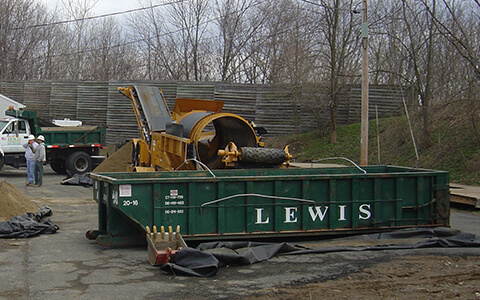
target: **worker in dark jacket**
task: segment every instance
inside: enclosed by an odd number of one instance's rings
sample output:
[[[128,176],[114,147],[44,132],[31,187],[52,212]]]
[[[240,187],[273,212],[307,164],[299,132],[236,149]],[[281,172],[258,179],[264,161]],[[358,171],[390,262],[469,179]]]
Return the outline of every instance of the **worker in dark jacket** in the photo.
[[[42,186],[43,182],[43,165],[46,161],[46,150],[44,142],[45,139],[43,135],[39,135],[37,138],[37,142],[38,144],[35,150],[34,161],[35,159],[35,169],[34,173],[35,181],[35,186],[39,186],[38,187]]]

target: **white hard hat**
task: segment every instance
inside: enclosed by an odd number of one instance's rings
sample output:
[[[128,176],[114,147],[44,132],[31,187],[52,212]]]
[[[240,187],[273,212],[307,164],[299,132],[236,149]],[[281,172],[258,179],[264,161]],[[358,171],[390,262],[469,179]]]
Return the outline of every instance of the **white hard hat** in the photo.
[[[45,139],[43,135],[39,135],[37,138],[38,140],[45,141]]]
[[[33,135],[29,135],[28,138],[28,140],[34,140],[35,138],[35,136]]]

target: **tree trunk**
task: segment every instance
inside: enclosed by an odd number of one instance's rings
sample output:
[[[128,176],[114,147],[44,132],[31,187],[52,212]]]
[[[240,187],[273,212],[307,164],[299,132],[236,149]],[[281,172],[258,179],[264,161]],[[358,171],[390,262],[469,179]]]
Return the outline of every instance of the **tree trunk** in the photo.
[[[331,131],[330,142],[331,144],[335,144],[337,141],[337,114],[338,114],[336,105],[334,105],[334,106],[330,108],[331,124]]]

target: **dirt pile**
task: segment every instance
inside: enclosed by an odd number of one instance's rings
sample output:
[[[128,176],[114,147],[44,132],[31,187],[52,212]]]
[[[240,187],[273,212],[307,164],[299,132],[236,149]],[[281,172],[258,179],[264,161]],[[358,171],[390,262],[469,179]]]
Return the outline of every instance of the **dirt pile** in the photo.
[[[459,257],[430,255],[421,255],[417,256],[411,255],[400,255],[393,261],[379,263],[371,267],[355,272],[350,272],[347,276],[337,279],[332,279],[316,283],[298,284],[272,289],[260,290],[256,296],[249,299],[310,299],[314,298],[331,299],[455,299],[480,299],[480,289],[478,285],[479,271],[478,256]]]
[[[39,207],[34,203],[19,190],[15,186],[3,180],[0,184],[0,221],[8,221],[12,217],[21,215],[27,212],[35,213],[38,211]]]
[[[107,172],[126,172],[126,167],[131,159],[132,145],[131,141],[124,145],[107,158],[98,166],[92,172],[96,173]]]

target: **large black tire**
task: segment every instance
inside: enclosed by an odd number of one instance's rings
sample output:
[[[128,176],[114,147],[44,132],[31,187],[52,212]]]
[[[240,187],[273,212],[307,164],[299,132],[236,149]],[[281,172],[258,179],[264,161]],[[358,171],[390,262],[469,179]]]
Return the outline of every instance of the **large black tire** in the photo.
[[[3,167],[4,163],[4,159],[3,155],[0,154],[0,171]]]
[[[80,151],[71,154],[67,157],[66,162],[66,171],[72,175],[75,174],[82,174],[90,171],[92,166],[91,159],[91,158],[87,153]]]
[[[50,161],[50,165],[53,171],[61,175],[65,175],[67,173],[65,163],[65,161],[61,160]]]
[[[266,148],[246,147],[242,147],[240,151],[241,153],[241,163],[250,163],[262,165],[279,165],[286,161],[286,152],[282,149]]]

